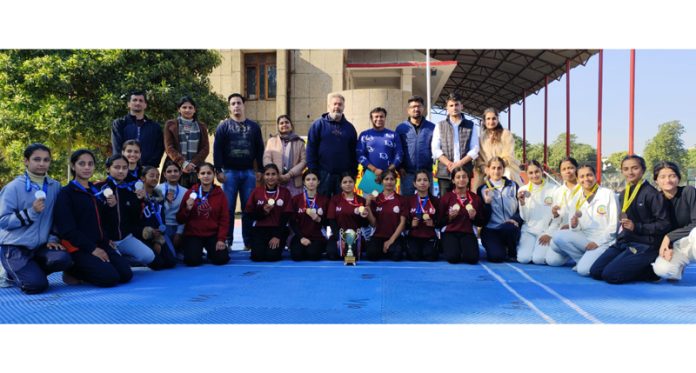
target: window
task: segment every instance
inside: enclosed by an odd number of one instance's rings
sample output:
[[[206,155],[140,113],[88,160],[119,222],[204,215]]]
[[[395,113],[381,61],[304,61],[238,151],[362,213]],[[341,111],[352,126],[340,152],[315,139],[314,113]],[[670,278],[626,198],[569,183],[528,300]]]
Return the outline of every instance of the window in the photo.
[[[257,53],[253,54],[247,54],[244,56],[245,68],[245,87],[246,97],[250,100],[274,100],[276,97],[276,53]]]

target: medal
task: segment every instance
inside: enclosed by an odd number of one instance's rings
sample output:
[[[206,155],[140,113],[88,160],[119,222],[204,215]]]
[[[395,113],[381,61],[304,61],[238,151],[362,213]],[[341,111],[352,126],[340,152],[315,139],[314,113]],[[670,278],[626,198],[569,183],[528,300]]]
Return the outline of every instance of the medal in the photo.
[[[316,209],[312,208],[307,208],[306,211],[307,214],[310,215],[316,213]]]
[[[189,196],[189,199],[195,200],[198,197],[196,192],[192,192]]]
[[[358,212],[361,214],[365,211],[365,207],[363,206],[359,206],[358,208]]]
[[[459,204],[456,204],[454,205],[450,208],[454,211],[457,211],[457,213],[460,209],[461,208]]]
[[[275,204],[275,200],[273,198],[269,198],[267,202],[269,204],[267,205],[274,206]]]
[[[426,213],[425,212],[422,216],[423,220],[428,220],[430,219],[430,215]]]
[[[142,190],[144,186],[143,182],[141,181],[137,181],[134,185],[135,189],[138,190]]]
[[[577,218],[581,218],[582,216],[582,212],[580,210],[576,210],[574,216]]]
[[[46,193],[42,190],[37,190],[34,195],[36,200],[46,199]]]
[[[469,205],[468,203],[465,207],[467,211],[471,211],[474,210],[474,209],[473,205],[469,203]]]
[[[374,197],[378,197],[379,193],[377,190],[373,190],[371,194]]]
[[[112,189],[108,188],[107,188],[103,190],[103,195],[107,198],[111,197],[113,194],[113,193]]]
[[[623,212],[620,214],[620,218],[618,219],[623,220],[629,219],[628,218],[628,217],[627,213]]]

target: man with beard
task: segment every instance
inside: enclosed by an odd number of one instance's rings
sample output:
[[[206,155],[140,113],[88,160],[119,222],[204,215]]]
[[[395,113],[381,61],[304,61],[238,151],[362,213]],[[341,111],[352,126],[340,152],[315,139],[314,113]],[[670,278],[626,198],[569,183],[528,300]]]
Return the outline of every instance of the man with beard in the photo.
[[[314,121],[309,130],[306,151],[307,164],[309,169],[318,171],[320,182],[317,192],[322,195],[329,197],[340,192],[341,174],[345,172],[356,173],[357,165],[356,151],[357,133],[353,125],[347,120],[343,114],[345,106],[345,98],[336,92],[328,97],[328,113],[324,113],[321,117]]]
[[[399,137],[403,150],[403,156],[401,166],[401,194],[405,196],[413,195],[415,192],[414,182],[416,173],[422,169],[431,170],[433,163],[431,148],[431,144],[435,125],[426,119],[422,115],[424,108],[424,99],[419,96],[413,96],[409,98],[407,111],[409,118],[398,125],[395,131]],[[432,191],[432,172],[429,176],[431,180],[431,193]]]

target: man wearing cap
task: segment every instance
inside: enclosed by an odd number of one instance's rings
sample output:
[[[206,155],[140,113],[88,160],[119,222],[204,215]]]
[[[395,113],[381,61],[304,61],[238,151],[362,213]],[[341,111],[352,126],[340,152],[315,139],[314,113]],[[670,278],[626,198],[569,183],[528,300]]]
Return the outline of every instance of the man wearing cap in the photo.
[[[130,111],[125,117],[115,119],[112,123],[112,131],[111,135],[112,149],[112,154],[120,154],[122,150],[122,146],[125,141],[132,139],[138,140],[141,146],[141,165],[146,166],[152,166],[158,168],[164,152],[163,130],[160,124],[148,118],[145,114],[147,107],[147,99],[144,91],[133,91],[128,94],[127,106]]]
[[[51,160],[51,154],[49,148],[42,144],[35,143],[28,146],[24,152],[25,172],[16,178],[3,188],[0,195],[0,287],[16,285],[26,294],[39,294],[48,288],[47,274],[64,270],[72,266],[72,259],[63,246],[59,244],[56,236],[50,234],[53,222],[53,207],[61,187],[59,182],[49,177],[47,173]]]

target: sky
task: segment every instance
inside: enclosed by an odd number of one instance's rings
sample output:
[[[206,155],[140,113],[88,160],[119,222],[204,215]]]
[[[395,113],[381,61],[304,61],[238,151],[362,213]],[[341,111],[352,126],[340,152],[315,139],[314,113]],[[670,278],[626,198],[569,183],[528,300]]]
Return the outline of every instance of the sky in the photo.
[[[696,50],[675,50],[636,49],[635,65],[634,148],[636,153],[642,154],[645,145],[656,133],[660,124],[678,119],[685,129],[682,139],[686,148],[696,146],[696,96],[693,91],[696,86]],[[628,149],[630,73],[630,49],[605,49],[603,59],[603,73],[602,148],[603,156]],[[579,142],[589,144],[596,148],[597,133],[598,81],[599,53],[590,58],[585,66],[580,65],[570,71],[570,115],[571,133],[577,135]],[[560,134],[565,132],[566,120],[566,74],[559,79],[549,82],[548,107],[548,140],[549,144]],[[544,113],[544,87],[535,94],[530,94],[526,100],[527,141],[531,143],[543,143]],[[522,137],[522,102],[511,106],[511,131]],[[508,112],[500,112],[500,122],[507,128]]]

